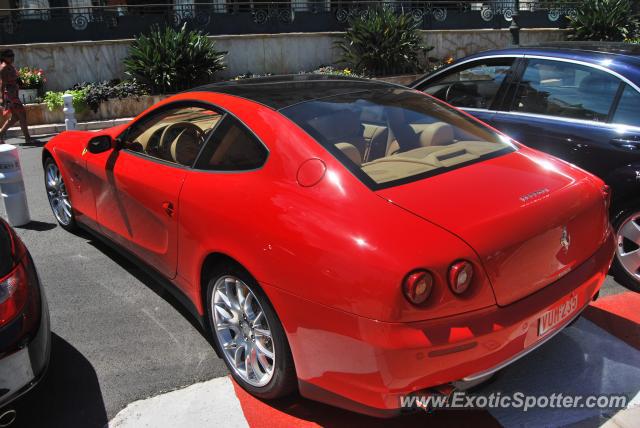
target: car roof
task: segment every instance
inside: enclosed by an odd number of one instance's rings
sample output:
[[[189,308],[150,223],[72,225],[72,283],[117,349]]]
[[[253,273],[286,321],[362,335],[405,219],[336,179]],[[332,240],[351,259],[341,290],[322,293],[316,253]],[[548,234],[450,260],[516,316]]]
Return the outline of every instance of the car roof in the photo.
[[[271,76],[220,82],[199,87],[190,91],[203,91],[221,93],[241,97],[267,106],[274,109],[279,110],[303,102],[321,98],[368,90],[390,88],[405,88],[399,85],[376,80],[321,74],[300,74],[294,75]]]
[[[467,58],[481,57],[492,55],[535,55],[546,56],[576,60],[577,59],[589,62],[598,62],[605,58],[610,58],[614,57],[617,62],[629,64],[637,66],[640,65],[640,45],[625,43],[599,42],[554,42],[528,46],[515,47],[506,49],[485,51],[472,55]]]

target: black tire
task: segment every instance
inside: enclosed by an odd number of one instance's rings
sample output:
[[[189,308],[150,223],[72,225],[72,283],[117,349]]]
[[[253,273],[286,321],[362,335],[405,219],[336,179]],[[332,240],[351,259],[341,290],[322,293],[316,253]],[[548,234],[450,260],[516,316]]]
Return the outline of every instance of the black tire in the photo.
[[[55,212],[51,199],[49,196],[50,187],[48,183],[47,172],[51,166],[55,166],[60,171],[59,167],[53,158],[49,156],[45,160],[43,165],[44,171],[44,180],[45,188],[51,209],[55,219],[62,228],[70,232],[76,232],[78,229],[74,213],[72,207],[70,210],[70,217],[68,222],[62,221],[59,217]],[[60,177],[61,181],[63,179]],[[70,198],[69,201],[70,204]]]
[[[613,275],[617,282],[629,289],[636,292],[640,292],[640,280],[632,275],[621,263],[618,256],[617,250],[616,252],[610,273]],[[629,221],[630,218],[637,216],[640,211],[640,206],[633,206],[635,207],[625,209],[619,212],[613,220],[612,224],[616,234],[616,239],[617,249],[620,245],[624,245],[626,249],[630,245],[634,245],[627,242],[621,242],[619,235],[619,231],[622,225]]]
[[[285,332],[279,319],[268,298],[252,276],[240,266],[234,263],[222,263],[213,268],[208,275],[206,301],[208,325],[210,333],[218,350],[234,379],[242,388],[258,398],[270,400],[289,396],[297,390],[297,377],[293,359]],[[251,291],[257,299],[268,322],[272,335],[272,340],[276,356],[272,378],[266,385],[259,387],[252,385],[241,378],[227,359],[216,332],[213,312],[213,298],[214,286],[219,279],[226,276],[232,276],[241,280]]]

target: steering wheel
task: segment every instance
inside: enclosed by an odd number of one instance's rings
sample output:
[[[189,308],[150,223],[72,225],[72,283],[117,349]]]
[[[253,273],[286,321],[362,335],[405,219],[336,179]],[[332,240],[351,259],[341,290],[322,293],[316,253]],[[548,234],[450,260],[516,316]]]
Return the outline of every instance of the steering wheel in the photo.
[[[169,160],[171,159],[170,151],[171,147],[170,146],[174,139],[182,132],[187,129],[191,129],[195,131],[200,144],[204,143],[205,135],[203,130],[196,125],[190,122],[177,122],[167,126],[162,133],[158,146],[158,151],[164,157]]]
[[[469,96],[467,87],[463,84],[457,82],[450,85],[447,89],[445,95],[445,100],[447,103],[454,104],[454,102],[458,102],[465,101]]]

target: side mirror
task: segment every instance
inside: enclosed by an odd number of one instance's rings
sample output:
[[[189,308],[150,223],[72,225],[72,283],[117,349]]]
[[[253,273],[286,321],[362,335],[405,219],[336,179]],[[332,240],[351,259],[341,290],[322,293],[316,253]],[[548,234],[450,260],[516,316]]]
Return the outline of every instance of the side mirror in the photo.
[[[102,135],[100,136],[94,137],[89,140],[87,147],[88,152],[93,154],[97,154],[105,152],[115,147],[114,140],[110,136],[106,135]]]

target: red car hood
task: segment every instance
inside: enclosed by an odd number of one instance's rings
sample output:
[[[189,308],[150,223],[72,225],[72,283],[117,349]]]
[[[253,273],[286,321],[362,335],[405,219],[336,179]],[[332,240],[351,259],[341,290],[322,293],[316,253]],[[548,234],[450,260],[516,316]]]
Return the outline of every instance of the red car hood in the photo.
[[[603,241],[608,231],[608,215],[599,180],[582,171],[556,159],[523,148],[519,151],[411,183],[378,191],[379,195],[409,211],[456,234],[473,248],[481,259],[491,281],[498,305],[507,305],[528,295],[555,281],[594,254]]]

